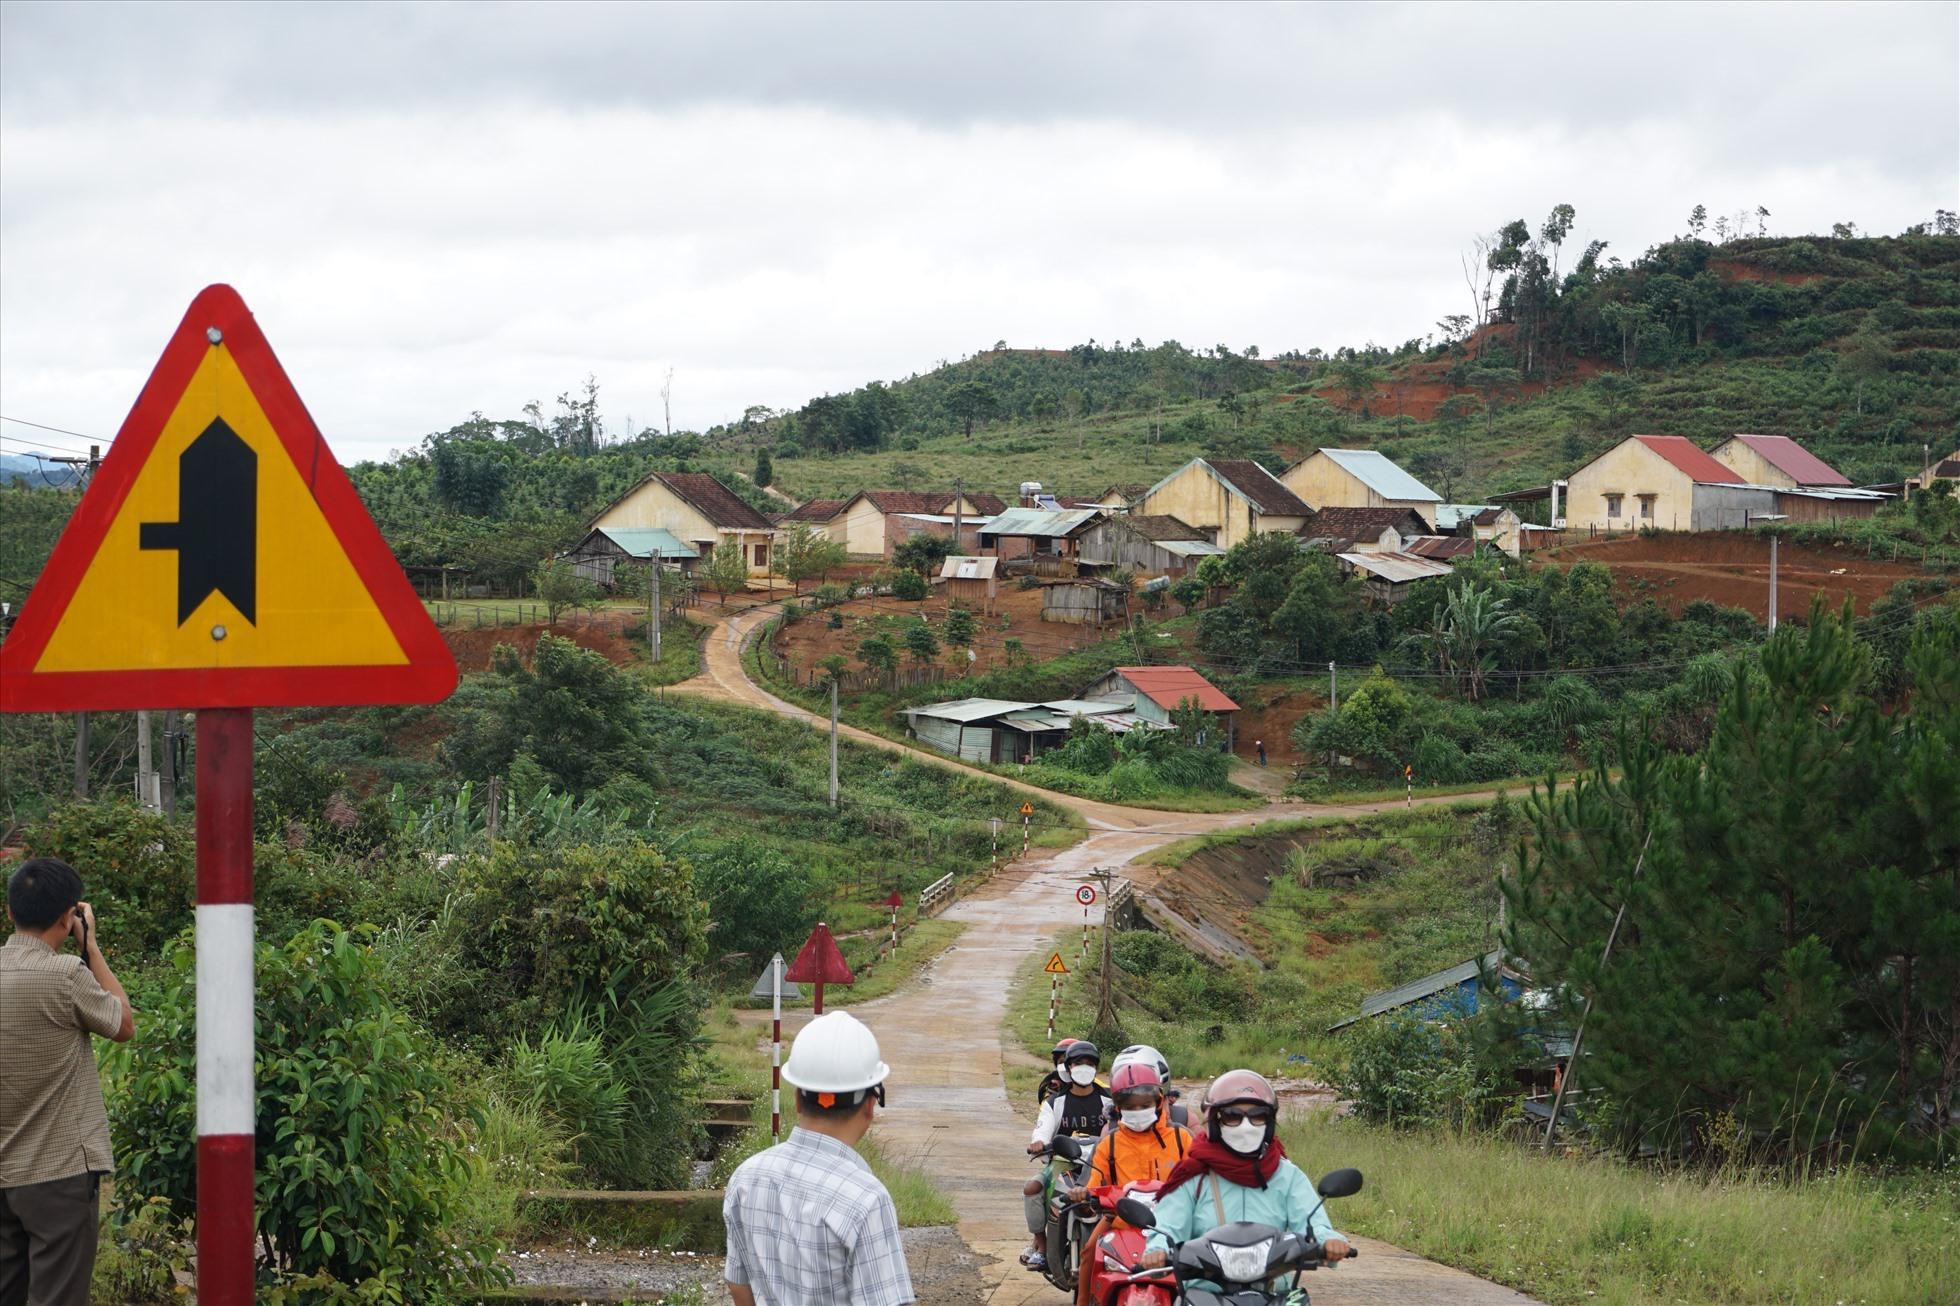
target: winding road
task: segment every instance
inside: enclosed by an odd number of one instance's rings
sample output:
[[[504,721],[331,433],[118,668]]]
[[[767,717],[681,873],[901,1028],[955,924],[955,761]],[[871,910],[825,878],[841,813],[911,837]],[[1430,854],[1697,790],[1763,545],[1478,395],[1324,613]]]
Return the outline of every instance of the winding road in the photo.
[[[887,997],[851,1008],[875,1030],[894,1075],[875,1135],[892,1159],[921,1166],[946,1193],[959,1213],[958,1232],[979,1259],[988,1304],[1061,1303],[1062,1295],[1016,1262],[1026,1239],[1019,1188],[1032,1170],[1023,1151],[1030,1123],[1010,1105],[1003,1080],[1006,1063],[1027,1054],[1003,1045],[1002,1032],[1013,979],[1028,955],[1049,948],[1052,937],[1082,917],[1071,892],[1091,868],[1127,865],[1144,854],[1190,834],[1284,817],[1349,814],[1397,808],[1394,802],[1341,806],[1283,802],[1245,813],[1187,814],[1117,806],[1034,788],[865,731],[839,726],[852,741],[1021,788],[1079,813],[1089,825],[1089,836],[1071,848],[1016,863],[980,891],[955,903],[944,915],[967,925],[960,938],[907,986]],[[1321,1306],[1393,1302],[1403,1306],[1530,1306],[1528,1297],[1373,1240],[1358,1239],[1362,1257],[1335,1272],[1318,1273],[1310,1285]],[[749,680],[740,658],[743,641],[775,612],[764,606],[729,615],[706,637],[702,674],[673,688],[827,726],[827,720],[776,697]],[[1308,1158],[1309,1167],[1338,1165],[1338,1158]],[[1456,802],[1475,795],[1455,795],[1431,802]],[[796,1012],[790,1031],[808,1017]]]

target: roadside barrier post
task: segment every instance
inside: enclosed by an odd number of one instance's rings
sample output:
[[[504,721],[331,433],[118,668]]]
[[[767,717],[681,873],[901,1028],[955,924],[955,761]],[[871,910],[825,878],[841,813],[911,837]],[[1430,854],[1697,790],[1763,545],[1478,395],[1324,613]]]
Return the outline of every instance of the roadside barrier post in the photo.
[[[1048,1019],[1048,1037],[1051,1043],[1054,1039],[1059,999],[1059,985],[1061,977],[1069,972],[1059,951],[1055,951],[1044,968],[1051,978],[1051,992]]]
[[[248,708],[205,709],[197,713],[196,904],[196,1072],[198,1288],[200,1299],[225,1306],[242,1306],[254,1296],[254,1095],[253,712]]]
[[[1030,843],[1031,819],[1033,812],[1032,803],[1024,802],[1020,809],[1023,820],[1024,834],[1024,840],[1022,856],[1024,860],[1029,854]]]
[[[1405,764],[1405,807],[1411,810],[1413,805],[1412,794],[1412,766]]]
[[[1000,818],[990,818],[992,841],[992,874],[997,874],[1001,868],[999,849]]]
[[[779,951],[771,959],[772,994],[772,1060],[771,1119],[772,1139],[780,1143],[781,1135],[780,1085],[781,1081],[781,1008],[784,961]]]

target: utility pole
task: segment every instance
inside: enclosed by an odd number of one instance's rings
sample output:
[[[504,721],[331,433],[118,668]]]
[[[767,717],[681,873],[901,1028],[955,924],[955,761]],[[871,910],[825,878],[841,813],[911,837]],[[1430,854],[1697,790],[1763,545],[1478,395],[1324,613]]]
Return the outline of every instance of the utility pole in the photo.
[[[961,542],[961,534],[963,519],[961,508],[963,497],[963,479],[955,477],[955,485],[953,511],[954,518],[952,540],[954,554],[964,554]]]
[[[649,617],[651,661],[657,666],[662,658],[660,597],[661,583],[661,558],[658,544],[651,549]]]
[[[831,678],[830,689],[829,803],[832,809],[837,810],[839,797],[838,770],[838,683],[835,677]]]
[[[1776,631],[1778,624],[1778,537],[1774,533],[1770,537],[1770,559],[1768,617],[1768,631],[1772,634]]]
[[[1110,978],[1113,961],[1108,903],[1114,869],[1102,866],[1093,873],[1100,877],[1105,908],[1102,925],[1102,951],[1100,996],[1097,1025],[1106,1028],[1114,1024],[1114,1017]]]
[[[1327,664],[1330,678],[1330,696],[1329,707],[1330,711],[1338,711],[1337,663],[1331,659]]]
[[[1569,1093],[1576,1074],[1586,1021],[1593,1006],[1592,998],[1588,997],[1575,1031],[1564,1074],[1559,1079],[1542,1145],[1545,1150],[1550,1150],[1564,1100]],[[1626,913],[1627,901],[1623,897],[1602,952],[1601,963],[1602,970],[1611,954]],[[1645,838],[1630,879],[1627,897],[1631,897],[1631,883],[1638,880],[1644,865],[1644,858],[1652,837],[1651,828]]]
[[[149,810],[160,810],[160,796],[157,790],[157,773],[153,762],[151,718],[153,714],[148,710],[139,710],[136,714],[137,738],[137,758],[136,799],[139,806]]]

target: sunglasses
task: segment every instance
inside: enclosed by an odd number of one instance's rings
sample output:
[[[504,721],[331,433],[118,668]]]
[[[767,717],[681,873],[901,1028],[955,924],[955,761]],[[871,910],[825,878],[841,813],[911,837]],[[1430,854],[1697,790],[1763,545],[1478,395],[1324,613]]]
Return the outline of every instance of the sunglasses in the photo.
[[[1271,1123],[1273,1116],[1268,1108],[1254,1108],[1226,1107],[1218,1110],[1217,1116],[1221,1124],[1231,1126],[1249,1123],[1263,1125]]]

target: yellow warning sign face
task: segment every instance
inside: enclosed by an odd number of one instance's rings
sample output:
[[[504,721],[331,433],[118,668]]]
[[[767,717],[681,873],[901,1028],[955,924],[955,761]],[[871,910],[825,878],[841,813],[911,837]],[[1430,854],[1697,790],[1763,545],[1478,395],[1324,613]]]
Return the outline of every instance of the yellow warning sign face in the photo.
[[[41,672],[187,668],[400,665],[407,657],[336,537],[227,349],[209,349],[111,524],[98,551],[35,667]],[[245,472],[240,501],[210,507],[235,519],[195,540],[158,530],[184,521],[183,506],[210,492],[230,471],[226,459]],[[180,574],[200,569],[213,580],[202,594],[184,594]],[[221,552],[211,559],[186,556],[198,547]],[[260,540],[276,532],[277,548],[260,549]],[[180,619],[180,597],[194,606]],[[201,472],[205,485],[186,483]],[[227,566],[238,579],[225,584]],[[153,547],[176,539],[180,547]],[[253,566],[238,566],[245,553]]]
[[[1067,974],[1069,971],[1058,951],[1052,954],[1044,969],[1045,973],[1056,974]]]
[[[195,299],[73,514],[0,654],[0,711],[430,702],[445,697],[457,681],[454,660],[235,290],[213,285]]]
[[[1022,816],[1027,817],[1031,816],[1034,810],[1031,803],[1025,803],[1020,807],[1019,812]]]

